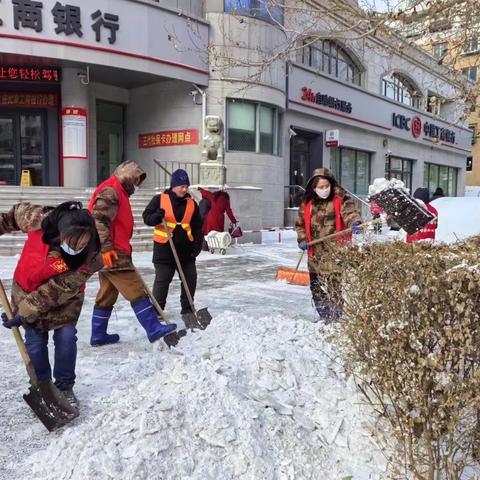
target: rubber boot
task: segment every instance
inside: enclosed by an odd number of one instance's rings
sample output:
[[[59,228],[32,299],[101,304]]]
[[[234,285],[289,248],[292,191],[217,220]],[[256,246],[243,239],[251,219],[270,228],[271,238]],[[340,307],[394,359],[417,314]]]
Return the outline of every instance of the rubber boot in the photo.
[[[330,322],[336,321],[340,318],[342,314],[341,310],[334,309],[327,303],[316,304],[315,307],[317,312],[320,318],[327,324],[332,323]]]
[[[108,322],[112,312],[113,307],[104,308],[95,306],[93,311],[92,320],[92,333],[90,343],[93,346],[99,346],[109,344],[117,343],[120,338],[118,334],[108,334],[107,332]]]
[[[177,325],[173,323],[167,325],[160,323],[156,311],[149,298],[145,297],[130,303],[139,322],[145,330],[147,334],[148,340],[152,343],[164,336],[176,330]]]

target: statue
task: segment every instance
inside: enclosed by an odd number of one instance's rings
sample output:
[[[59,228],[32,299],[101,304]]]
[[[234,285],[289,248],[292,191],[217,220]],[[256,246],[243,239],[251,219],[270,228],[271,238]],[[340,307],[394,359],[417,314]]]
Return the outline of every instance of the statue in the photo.
[[[224,157],[224,147],[222,131],[223,129],[222,119],[218,116],[209,115],[205,117],[205,136],[203,140],[202,162],[215,162],[223,165]]]

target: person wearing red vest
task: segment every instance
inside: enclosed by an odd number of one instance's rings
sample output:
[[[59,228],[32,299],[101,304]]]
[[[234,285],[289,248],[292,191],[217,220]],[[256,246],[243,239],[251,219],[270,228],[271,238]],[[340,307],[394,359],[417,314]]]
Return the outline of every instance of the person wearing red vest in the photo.
[[[410,235],[406,236],[406,243],[412,243],[420,241],[429,241],[433,242],[435,239],[436,230],[438,226],[438,211],[428,202],[430,201],[428,188],[418,187],[414,193],[413,197],[421,202],[422,206],[424,206],[429,212],[435,216],[435,219],[433,220],[424,227],[415,233]]]
[[[78,404],[73,391],[77,353],[76,324],[80,314],[84,299],[85,282],[103,266],[100,255],[100,242],[92,215],[78,202],[65,202],[55,208],[38,206],[25,203],[16,204],[8,213],[0,214],[0,235],[17,230],[27,233],[27,239],[14,273],[12,287],[12,305],[15,316],[9,321],[4,313],[2,316],[4,327],[21,326],[25,327],[25,343],[39,381],[50,381],[52,374],[48,351],[49,331],[53,331],[53,339],[55,347],[53,375],[57,386],[72,404]]]
[[[354,234],[360,233],[360,227],[361,219],[353,201],[343,188],[338,184],[329,170],[325,168],[319,168],[314,171],[307,184],[303,200],[299,208],[296,224],[297,239],[300,249],[308,251],[308,267],[310,274],[310,287],[314,304],[319,316],[328,322],[340,315],[341,298],[337,297],[341,294],[336,267],[330,260],[328,251],[336,243],[345,243],[351,240],[351,234],[343,235],[337,238],[337,242],[322,243],[317,246],[308,247],[309,242],[332,234],[350,228]],[[333,287],[334,291],[325,292],[326,286]]]
[[[175,324],[165,325],[160,322],[157,313],[144,289],[143,282],[135,268],[132,261],[132,248],[130,242],[133,232],[134,222],[130,201],[130,197],[146,178],[145,172],[134,161],[126,161],[119,165],[112,176],[99,185],[92,196],[88,208],[94,217],[100,238],[102,256],[105,266],[99,273],[100,288],[97,294],[92,319],[92,333],[90,341],[92,346],[97,346],[119,342],[119,334],[107,334],[108,323],[115,303],[120,292],[131,305],[139,322],[145,330],[149,341],[154,342],[163,336],[173,332],[176,328]]]
[[[153,289],[153,293],[161,307],[165,308],[169,287],[177,268],[175,261],[168,239],[168,235],[163,226],[162,220],[165,220],[180,260],[192,298],[195,294],[197,279],[196,258],[201,251],[203,239],[202,230],[202,222],[197,204],[188,193],[190,183],[188,175],[184,170],[179,169],[172,173],[170,188],[162,194],[154,196],[143,212],[143,218],[146,225],[154,226],[154,233],[153,262],[156,273]],[[181,306],[181,314],[189,314],[191,310],[185,290],[182,283],[180,300]]]

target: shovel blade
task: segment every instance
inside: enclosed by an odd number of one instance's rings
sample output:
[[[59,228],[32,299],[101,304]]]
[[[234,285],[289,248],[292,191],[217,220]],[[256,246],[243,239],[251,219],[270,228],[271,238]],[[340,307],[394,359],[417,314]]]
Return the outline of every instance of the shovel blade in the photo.
[[[181,329],[173,332],[163,337],[163,340],[168,347],[171,348],[176,346],[179,342],[182,337],[186,336],[187,332],[185,329]]]
[[[23,396],[24,400],[47,429],[49,431],[53,431],[64,426],[75,418],[79,416],[79,410],[71,405],[64,397],[62,393],[55,387],[51,381],[46,382],[42,382],[37,386],[31,386],[28,393]]]
[[[203,308],[199,310],[197,310],[197,321],[200,325],[200,327],[202,330],[207,328],[210,323],[211,323],[212,317],[207,308]]]

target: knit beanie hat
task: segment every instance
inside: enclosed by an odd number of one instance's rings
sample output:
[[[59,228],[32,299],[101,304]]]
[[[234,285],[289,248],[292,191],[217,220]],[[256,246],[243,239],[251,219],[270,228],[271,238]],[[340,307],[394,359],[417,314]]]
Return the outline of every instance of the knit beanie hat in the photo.
[[[170,187],[173,188],[178,186],[185,185],[190,186],[190,183],[188,175],[186,171],[182,169],[176,169],[178,170],[174,171],[171,177]]]

